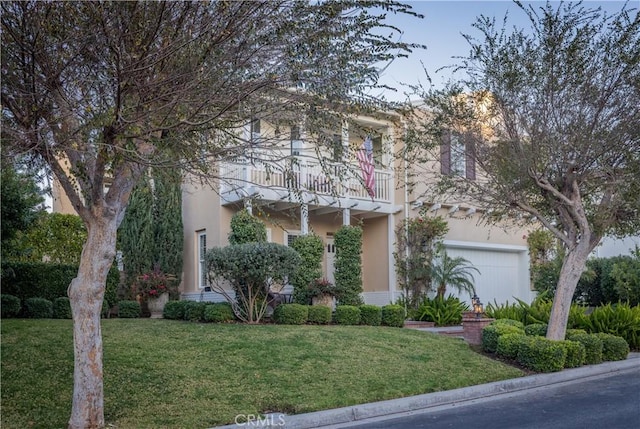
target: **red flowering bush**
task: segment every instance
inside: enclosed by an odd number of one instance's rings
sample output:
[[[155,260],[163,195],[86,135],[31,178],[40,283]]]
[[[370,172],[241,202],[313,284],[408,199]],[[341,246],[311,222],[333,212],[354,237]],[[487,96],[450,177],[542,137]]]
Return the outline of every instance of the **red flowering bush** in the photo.
[[[325,278],[319,278],[314,280],[309,284],[307,292],[308,292],[308,297],[312,298],[315,297],[319,297],[323,295],[328,295],[335,296],[336,294],[335,286]]]
[[[177,284],[176,277],[171,274],[167,274],[158,269],[152,271],[141,275],[136,278],[136,281],[133,286],[135,295],[140,295],[143,299],[160,297],[161,294],[175,291]]]

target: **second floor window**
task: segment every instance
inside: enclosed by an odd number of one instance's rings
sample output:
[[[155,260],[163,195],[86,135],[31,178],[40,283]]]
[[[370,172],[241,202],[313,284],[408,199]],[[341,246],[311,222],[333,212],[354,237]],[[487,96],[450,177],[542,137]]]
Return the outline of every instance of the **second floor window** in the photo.
[[[447,175],[454,175],[464,177],[471,180],[475,180],[476,176],[475,167],[474,148],[473,141],[465,135],[453,132],[445,132],[440,149],[441,173]]]
[[[261,126],[260,119],[256,118],[252,118],[250,124],[250,139],[252,144],[254,144],[258,143],[261,137]]]

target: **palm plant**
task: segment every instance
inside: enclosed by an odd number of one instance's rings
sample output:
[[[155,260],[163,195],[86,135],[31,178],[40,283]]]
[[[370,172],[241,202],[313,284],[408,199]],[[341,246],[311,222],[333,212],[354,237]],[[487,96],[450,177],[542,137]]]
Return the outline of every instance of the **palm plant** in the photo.
[[[433,263],[431,275],[432,280],[437,286],[437,298],[444,298],[447,286],[455,288],[459,293],[463,291],[467,292],[471,297],[475,292],[473,271],[480,274],[479,270],[475,267],[466,259],[462,257],[457,257],[451,258],[444,250],[434,265]]]

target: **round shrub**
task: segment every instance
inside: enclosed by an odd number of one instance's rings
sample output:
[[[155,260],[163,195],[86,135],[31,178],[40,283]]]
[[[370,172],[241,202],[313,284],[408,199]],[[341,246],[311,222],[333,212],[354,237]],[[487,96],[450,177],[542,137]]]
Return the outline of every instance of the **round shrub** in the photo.
[[[290,304],[282,304],[277,306],[274,311],[273,316],[274,321],[279,324],[300,325],[307,323],[308,317],[309,307],[305,305],[294,303]]]
[[[0,310],[2,318],[9,318],[16,317],[19,313],[21,309],[21,303],[19,298],[15,296],[7,294],[0,294]]]
[[[518,352],[517,361],[525,367],[537,372],[553,372],[562,370],[564,368],[567,352],[565,347],[561,342],[549,340],[541,337],[533,336],[529,340],[521,342]]]
[[[359,306],[361,318],[360,323],[363,325],[376,326],[380,326],[381,322],[382,315],[382,311],[380,307],[373,305],[365,305],[367,304]]]
[[[585,357],[584,364],[598,364],[602,362],[603,348],[603,344],[601,339],[597,335],[593,334],[575,334],[568,337],[568,340],[577,341],[583,344],[585,348]]]
[[[331,308],[321,305],[317,305],[313,306],[308,306],[308,323],[317,324],[330,324],[332,315]]]
[[[603,345],[602,359],[605,361],[614,361],[626,359],[630,349],[628,344],[624,338],[610,334],[604,333],[596,333],[595,335],[602,341]]]
[[[204,313],[207,303],[204,302],[188,301],[185,307],[184,319],[189,321],[196,322],[204,321]]]
[[[138,318],[141,314],[141,310],[140,303],[134,300],[126,300],[118,302],[118,318]]]
[[[57,297],[53,302],[53,317],[57,319],[72,319],[72,312],[70,303],[70,299],[67,297]]]
[[[577,341],[564,340],[559,342],[565,347],[566,351],[566,358],[564,366],[566,368],[575,368],[583,365],[585,360],[585,356],[586,354],[584,345]]]
[[[390,304],[382,307],[381,312],[381,324],[385,326],[396,327],[404,327],[405,313],[404,309],[401,305]]]
[[[182,301],[168,301],[165,305],[163,312],[163,318],[171,320],[184,320],[185,311],[188,301],[180,300]]]
[[[527,325],[524,329],[524,331],[526,335],[535,336],[546,336],[548,326],[547,324],[539,323],[535,323],[537,324],[533,324]]]
[[[335,312],[335,320],[337,324],[342,325],[356,325],[360,324],[361,316],[359,308],[355,306],[345,305],[337,305]]]
[[[482,333],[482,346],[483,350],[493,353],[496,351],[498,343],[498,338],[503,335],[511,333],[524,334],[524,331],[518,327],[507,324],[501,324],[493,325],[491,324],[483,328]]]
[[[586,331],[582,329],[567,329],[566,331],[565,338],[568,339],[569,339],[570,336],[578,334],[587,334],[587,331]]]
[[[231,305],[225,302],[223,303],[206,304],[204,312],[204,321],[206,322],[221,323],[230,322],[235,319],[233,311]]]
[[[25,317],[30,318],[52,318],[53,314],[53,303],[47,299],[41,298],[29,298],[25,300],[24,313]]]
[[[521,329],[524,329],[524,324],[520,321],[512,319],[508,319],[504,318],[505,319],[497,319],[490,323],[492,325],[507,325],[514,326]]]
[[[498,338],[496,350],[496,354],[503,357],[510,359],[516,359],[520,345],[520,344],[526,336],[520,333],[510,333],[502,335]]]

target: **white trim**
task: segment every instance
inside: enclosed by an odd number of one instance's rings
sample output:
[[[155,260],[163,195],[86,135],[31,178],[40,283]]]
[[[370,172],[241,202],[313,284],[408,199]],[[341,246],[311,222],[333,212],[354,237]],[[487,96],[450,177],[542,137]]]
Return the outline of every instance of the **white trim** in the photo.
[[[395,263],[393,255],[393,250],[395,247],[395,240],[394,242],[395,235],[393,219],[393,215],[387,215],[387,224],[388,226],[387,230],[388,242],[387,248],[388,264],[388,288],[389,298],[392,303],[394,302],[394,298],[396,287],[396,276]]]
[[[470,242],[463,241],[449,240],[444,240],[443,243],[446,247],[452,248],[488,250],[508,252],[528,252],[528,247],[519,245],[498,244],[492,243]]]
[[[206,284],[206,280],[203,281],[205,275],[204,271],[205,267],[205,253],[207,249],[207,236],[206,229],[196,231],[196,273],[197,275],[196,279],[196,283],[197,289],[202,289],[207,286]],[[204,249],[202,249],[202,240],[204,237]]]

